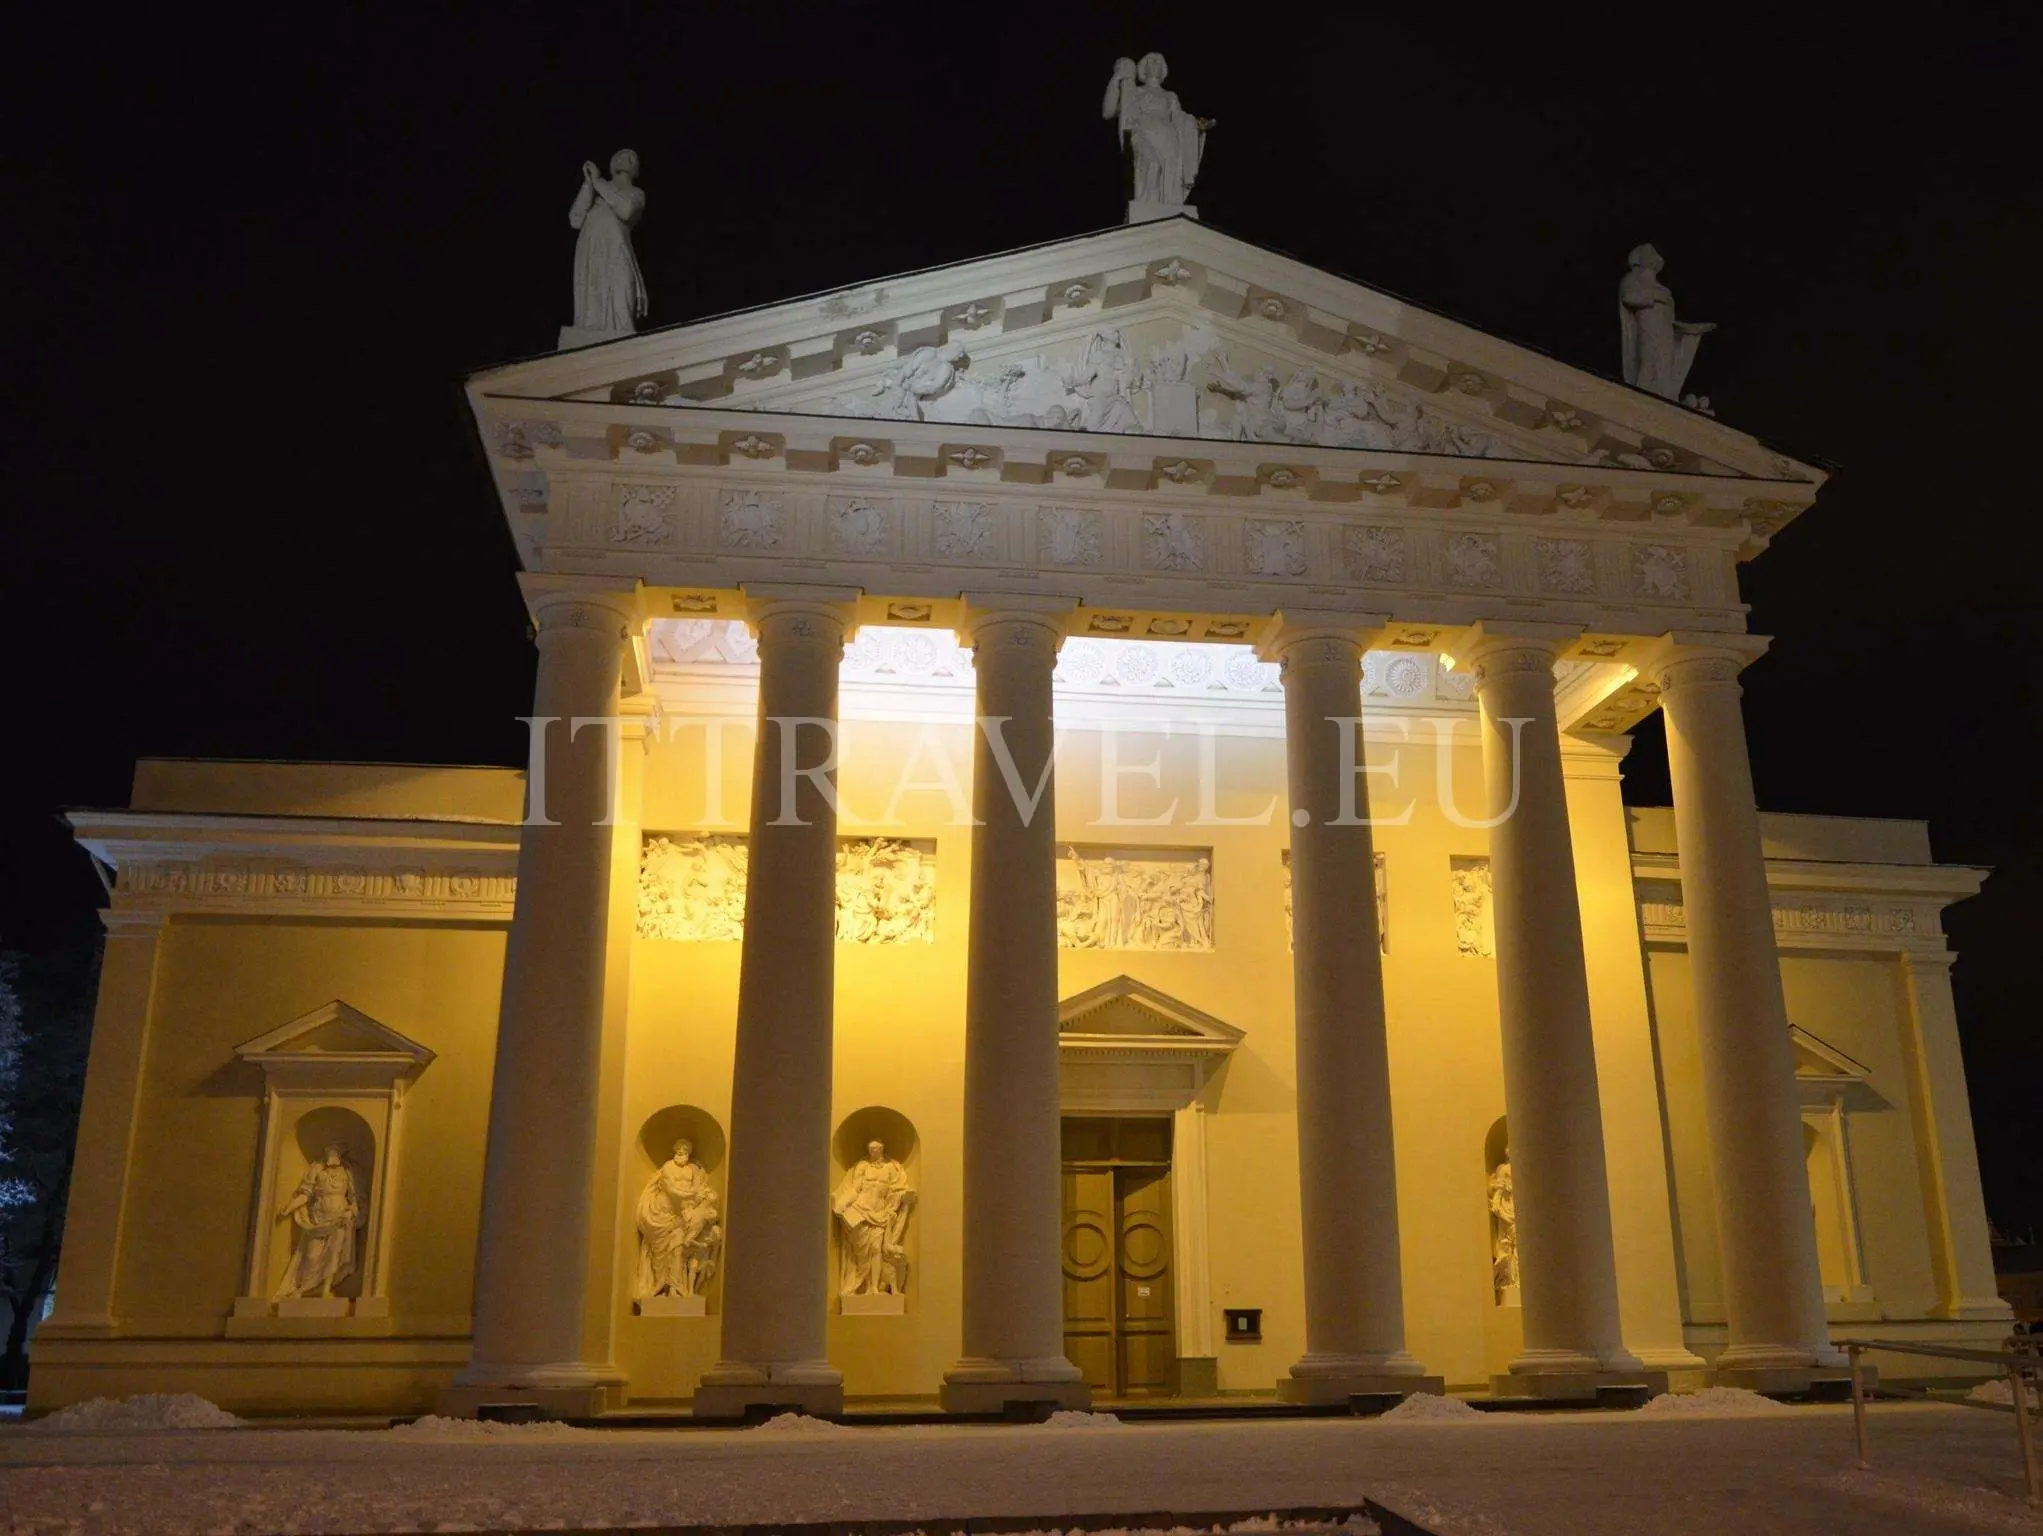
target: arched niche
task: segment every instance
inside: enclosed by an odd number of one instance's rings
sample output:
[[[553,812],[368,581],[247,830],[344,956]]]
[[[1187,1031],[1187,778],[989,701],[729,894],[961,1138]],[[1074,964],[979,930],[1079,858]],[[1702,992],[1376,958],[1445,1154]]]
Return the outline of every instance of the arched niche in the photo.
[[[1484,1145],[1485,1188],[1488,1211],[1489,1250],[1491,1258],[1493,1296],[1498,1306],[1520,1306],[1520,1289],[1515,1208],[1508,1166],[1510,1157],[1507,1118],[1499,1116],[1486,1135]]]
[[[909,1117],[887,1106],[871,1105],[850,1112],[841,1120],[832,1138],[833,1194],[830,1218],[832,1237],[832,1284],[844,1315],[892,1316],[906,1313],[907,1298],[916,1288],[920,1222],[914,1207],[919,1186],[919,1134]],[[840,1204],[856,1192],[850,1175],[868,1158],[869,1144],[876,1141],[883,1145],[885,1160],[901,1164],[905,1185],[886,1235],[880,1239],[881,1262],[877,1272],[862,1264],[851,1249],[846,1225],[837,1212]]]
[[[641,1317],[702,1317],[721,1311],[722,1263],[721,1241],[717,1243],[708,1280],[695,1295],[641,1296],[643,1236],[638,1225],[639,1206],[659,1170],[675,1153],[678,1142],[689,1142],[691,1161],[702,1168],[716,1197],[717,1223],[720,1229],[725,1218],[727,1136],[717,1117],[698,1105],[679,1104],[665,1106],[647,1117],[634,1140],[637,1154],[630,1184],[631,1215],[625,1230],[624,1272],[628,1278],[632,1312]]]
[[[337,999],[237,1047],[236,1055],[262,1070],[264,1085],[257,1164],[242,1289],[227,1329],[230,1336],[315,1332],[347,1318],[386,1318],[391,1314],[387,1286],[389,1240],[398,1187],[404,1104],[408,1087],[434,1059],[434,1052],[343,1001]],[[339,1144],[354,1178],[360,1212],[351,1273],[336,1283],[330,1296],[280,1298],[277,1294],[299,1239],[295,1223],[280,1215],[330,1142]]]

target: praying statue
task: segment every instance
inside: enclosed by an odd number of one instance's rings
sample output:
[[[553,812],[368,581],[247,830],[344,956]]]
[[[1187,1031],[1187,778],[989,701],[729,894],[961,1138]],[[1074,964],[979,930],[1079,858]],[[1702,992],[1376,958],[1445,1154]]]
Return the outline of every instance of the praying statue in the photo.
[[[1629,271],[1619,285],[1623,375],[1625,382],[1670,400],[1679,400],[1702,336],[1715,329],[1714,323],[1676,321],[1673,295],[1658,279],[1665,261],[1651,244],[1636,247],[1629,255]]]
[[[569,225],[579,232],[574,259],[574,330],[589,333],[631,333],[648,308],[645,285],[631,245],[630,232],[644,212],[645,194],[635,183],[640,167],[636,151],[621,149],[611,157],[609,179],[602,178],[593,162],[583,162],[583,182],[569,210]]]
[[[904,1294],[907,1277],[903,1236],[915,1199],[901,1162],[887,1158],[883,1142],[876,1139],[867,1143],[867,1156],[846,1173],[831,1200],[831,1209],[842,1224],[840,1295]]]
[[[1491,1217],[1493,1284],[1500,1304],[1515,1302],[1519,1280],[1514,1190],[1511,1163],[1506,1160],[1499,1163],[1490,1176],[1488,1186],[1488,1206]]]
[[[1214,122],[1185,113],[1174,93],[1164,88],[1168,65],[1160,53],[1151,52],[1137,62],[1124,57],[1116,61],[1103,104],[1102,116],[1116,121],[1118,133],[1133,154],[1131,222],[1137,208],[1147,204],[1151,216],[1185,207],[1201,163],[1204,137]]]
[[[663,1296],[690,1297],[702,1295],[713,1277],[723,1242],[717,1197],[704,1169],[692,1160],[693,1144],[685,1138],[675,1142],[671,1158],[656,1171],[638,1198],[635,1215],[639,1241],[633,1288],[635,1302]]]
[[[295,1249],[273,1300],[308,1298],[331,1299],[335,1286],[350,1278],[356,1268],[356,1231],[368,1221],[355,1168],[346,1159],[344,1147],[336,1141],[325,1145],[321,1159],[310,1164],[292,1197],[279,1213],[279,1219],[290,1219],[295,1229]]]

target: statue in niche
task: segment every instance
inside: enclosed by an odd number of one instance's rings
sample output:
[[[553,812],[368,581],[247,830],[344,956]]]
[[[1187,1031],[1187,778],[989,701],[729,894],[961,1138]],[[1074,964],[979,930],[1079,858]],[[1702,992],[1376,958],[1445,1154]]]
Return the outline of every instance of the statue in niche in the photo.
[[[671,1159],[658,1169],[639,1196],[635,1216],[639,1243],[633,1290],[634,1301],[643,1301],[662,1296],[691,1297],[702,1295],[713,1277],[723,1241],[717,1197],[703,1168],[692,1160],[693,1144],[685,1138],[676,1141]]]
[[[1653,246],[1645,243],[1629,253],[1629,270],[1619,286],[1623,377],[1627,383],[1670,400],[1678,400],[1703,335],[1715,329],[1714,323],[1677,322],[1673,296],[1658,278],[1665,261]]]
[[[1151,51],[1138,62],[1124,57],[1116,61],[1103,103],[1102,116],[1116,121],[1118,133],[1133,153],[1132,202],[1160,208],[1183,207],[1187,202],[1202,159],[1204,137],[1214,121],[1189,115],[1182,108],[1175,93],[1163,88],[1168,66],[1162,54]]]
[[[1499,1304],[1514,1304],[1518,1298],[1519,1268],[1516,1240],[1515,1204],[1511,1164],[1507,1159],[1500,1162],[1490,1175],[1488,1186],[1488,1204],[1491,1220],[1493,1285]]]
[[[611,157],[609,179],[600,176],[594,162],[583,162],[583,183],[570,208],[569,223],[578,233],[574,267],[574,328],[585,331],[630,333],[648,308],[645,285],[631,245],[630,232],[644,212],[645,194],[635,183],[640,167],[635,151],[623,148]]]
[[[886,1156],[884,1144],[876,1138],[867,1143],[866,1157],[845,1174],[831,1200],[831,1210],[842,1225],[840,1295],[905,1294],[907,1269],[903,1235],[916,1199],[901,1163]]]
[[[359,1179],[341,1144],[333,1141],[325,1146],[321,1159],[309,1165],[294,1194],[279,1213],[279,1219],[290,1219],[295,1229],[295,1246],[289,1265],[272,1299],[332,1298],[334,1287],[348,1279],[356,1270],[356,1231],[367,1223],[367,1213],[361,1201]]]

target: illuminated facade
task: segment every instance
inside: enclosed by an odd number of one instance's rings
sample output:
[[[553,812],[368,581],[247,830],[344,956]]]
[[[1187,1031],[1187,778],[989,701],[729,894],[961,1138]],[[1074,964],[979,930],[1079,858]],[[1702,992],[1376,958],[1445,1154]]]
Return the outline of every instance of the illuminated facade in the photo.
[[[57,1308],[37,1338],[36,1405],[123,1390],[197,1390],[231,1407],[409,1409],[535,1399],[558,1411],[693,1401],[698,1412],[928,1398],[962,1411],[1089,1397],[1271,1392],[1316,1402],[1437,1385],[1573,1397],[1607,1383],[1799,1385],[1835,1369],[1829,1332],[1995,1341],[2009,1313],[1995,1294],[1939,915],[1982,875],[1932,863],[1921,826],[1755,813],[1735,677],[1765,646],[1747,634],[1734,571],[1815,500],[1823,475],[1726,426],[1176,218],[494,369],[469,385],[537,625],[545,817],[523,818],[528,776],[503,770],[145,762],[129,809],[76,815],[79,839],[118,873]],[[1676,805],[1628,811],[1618,791],[1629,726],[1666,710]],[[835,809],[815,772],[835,731]]]

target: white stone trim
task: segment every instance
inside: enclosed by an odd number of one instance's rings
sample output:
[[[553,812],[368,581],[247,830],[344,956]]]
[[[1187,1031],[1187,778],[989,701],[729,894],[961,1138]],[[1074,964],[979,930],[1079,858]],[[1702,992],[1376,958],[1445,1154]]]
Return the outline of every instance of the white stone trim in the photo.
[[[1880,864],[1770,859],[1765,862],[1777,943],[1785,951],[1896,955],[1945,952],[1941,915],[1944,907],[1978,893],[1986,872],[1969,866]],[[1677,854],[1634,852],[1633,871],[1643,937],[1648,947],[1678,949],[1686,947],[1687,933]]]

